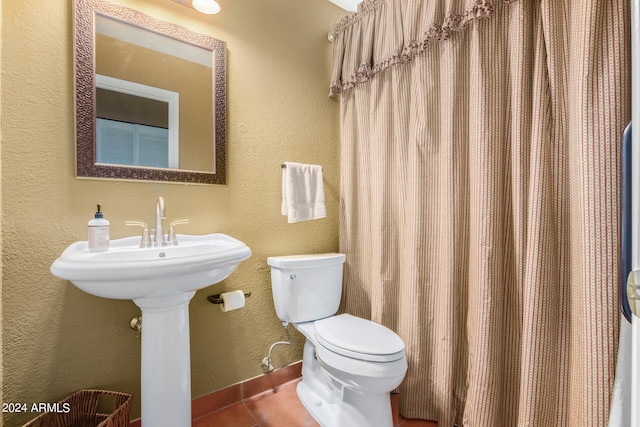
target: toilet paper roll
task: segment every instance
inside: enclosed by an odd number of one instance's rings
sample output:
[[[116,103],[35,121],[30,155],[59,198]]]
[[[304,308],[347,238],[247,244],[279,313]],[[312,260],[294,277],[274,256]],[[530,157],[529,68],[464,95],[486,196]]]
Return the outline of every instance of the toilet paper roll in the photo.
[[[220,307],[223,312],[226,312],[245,307],[245,296],[243,290],[236,290],[230,292],[222,293],[220,296],[223,302]]]

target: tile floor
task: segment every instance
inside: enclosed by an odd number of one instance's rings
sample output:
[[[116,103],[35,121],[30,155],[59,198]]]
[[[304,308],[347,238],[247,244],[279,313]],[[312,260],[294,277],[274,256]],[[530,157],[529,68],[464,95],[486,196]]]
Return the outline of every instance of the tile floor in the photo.
[[[209,414],[201,416],[193,420],[192,427],[319,427],[303,406],[297,397],[295,388],[301,379],[297,378],[281,385],[246,398]],[[398,402],[398,395],[392,395],[392,402],[395,427],[437,427],[437,423],[428,421],[407,419],[398,414],[397,406]]]

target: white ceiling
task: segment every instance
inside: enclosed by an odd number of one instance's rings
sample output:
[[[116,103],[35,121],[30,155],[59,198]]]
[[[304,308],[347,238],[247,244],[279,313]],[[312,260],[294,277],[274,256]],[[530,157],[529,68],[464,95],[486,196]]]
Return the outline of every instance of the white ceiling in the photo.
[[[331,2],[348,11],[356,11],[357,9],[357,5],[363,0],[330,0]]]

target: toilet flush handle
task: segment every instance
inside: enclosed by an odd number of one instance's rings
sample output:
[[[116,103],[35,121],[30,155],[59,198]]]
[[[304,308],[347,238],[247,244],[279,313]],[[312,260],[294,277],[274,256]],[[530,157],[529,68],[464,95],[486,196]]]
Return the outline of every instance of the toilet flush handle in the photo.
[[[294,280],[296,278],[296,274],[292,272],[289,276],[290,280]]]

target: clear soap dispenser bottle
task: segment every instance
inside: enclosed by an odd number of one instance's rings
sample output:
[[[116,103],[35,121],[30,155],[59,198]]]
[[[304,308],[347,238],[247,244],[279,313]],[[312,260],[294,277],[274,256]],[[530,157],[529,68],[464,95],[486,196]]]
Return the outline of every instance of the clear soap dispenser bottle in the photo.
[[[109,226],[110,224],[108,220],[104,219],[104,215],[101,211],[101,205],[97,204],[97,211],[92,219],[88,223],[88,245],[89,251],[96,252],[105,251],[109,249],[109,242],[110,236]]]

